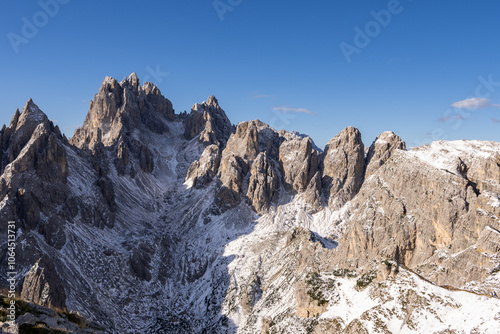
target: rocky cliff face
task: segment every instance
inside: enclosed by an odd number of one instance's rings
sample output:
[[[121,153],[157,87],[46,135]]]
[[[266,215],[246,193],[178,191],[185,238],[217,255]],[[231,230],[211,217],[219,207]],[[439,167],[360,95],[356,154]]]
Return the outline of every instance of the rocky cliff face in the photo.
[[[364,160],[364,147],[359,130],[352,127],[348,127],[328,142],[325,148],[324,154],[321,165],[322,175],[322,181],[325,194],[329,207],[336,209],[340,208],[357,194],[363,182],[364,178],[365,165]]]
[[[232,125],[215,97],[193,107],[190,114],[175,114],[171,104],[151,82],[140,85],[135,73],[119,83],[107,76],[91,104],[85,123],[69,141],[31,100],[0,132],[0,220],[14,220],[18,226],[17,241],[18,289],[24,298],[48,306],[66,307],[79,312],[114,333],[203,333],[313,332],[317,333],[400,332],[423,332],[423,318],[437,330],[489,332],[500,316],[498,299],[450,289],[461,289],[487,295],[500,293],[500,225],[500,143],[472,141],[440,142],[407,151],[403,140],[390,131],[378,136],[366,153],[360,131],[349,126],[334,137],[321,152],[307,136],[274,129],[257,120]],[[7,266],[7,243],[1,241],[0,264]],[[465,323],[454,322],[452,314],[466,314]],[[8,233],[3,223],[0,233]]]

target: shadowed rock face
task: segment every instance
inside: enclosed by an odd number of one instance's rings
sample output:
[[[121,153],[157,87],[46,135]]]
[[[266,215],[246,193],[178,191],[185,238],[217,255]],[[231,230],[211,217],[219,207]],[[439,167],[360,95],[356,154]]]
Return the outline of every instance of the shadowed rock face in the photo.
[[[205,186],[211,182],[216,175],[219,168],[220,162],[220,150],[218,146],[213,144],[206,147],[201,156],[199,160],[193,162],[188,170],[186,177],[186,181],[189,185],[197,188],[201,188]]]
[[[251,167],[248,190],[246,195],[253,207],[258,212],[267,212],[268,209],[271,202],[275,202],[277,196],[276,191],[279,185],[278,176],[273,165],[272,161],[268,159],[266,151],[263,151],[257,156]]]
[[[21,298],[43,306],[63,308],[67,305],[65,304],[66,298],[64,286],[57,272],[52,259],[44,257],[36,262],[24,278],[23,286],[21,292]]]
[[[26,145],[31,138],[34,131],[41,123],[48,127],[50,126],[60,134],[58,127],[54,128],[52,124],[47,117],[34,103],[30,98],[25,105],[21,114],[17,109],[12,119],[9,127],[3,127],[0,133],[0,147],[2,155],[1,162],[2,171],[7,165],[15,160],[21,151]]]
[[[190,115],[175,115],[171,104],[152,83],[141,86],[135,74],[120,82],[107,77],[93,100],[84,125],[69,142],[31,100],[0,131],[1,166],[0,187],[0,221],[15,220],[18,228],[18,272],[25,276],[18,287],[23,297],[46,305],[73,308],[114,332],[251,332],[269,331],[350,332],[365,331],[371,320],[376,306],[348,323],[347,316],[325,319],[325,310],[345,302],[341,284],[354,284],[360,294],[366,281],[376,279],[381,284],[369,294],[388,290],[405,266],[436,283],[488,293],[498,290],[499,247],[500,185],[500,144],[488,142],[438,142],[406,152],[403,140],[389,131],[378,135],[365,156],[360,131],[349,126],[333,138],[321,153],[308,136],[273,129],[259,120],[240,122],[235,129],[214,97],[194,106]],[[404,306],[402,321],[411,316],[420,299],[408,292],[409,307]],[[7,267],[6,243],[0,243],[0,266]],[[6,224],[0,225],[0,234],[7,235]]]

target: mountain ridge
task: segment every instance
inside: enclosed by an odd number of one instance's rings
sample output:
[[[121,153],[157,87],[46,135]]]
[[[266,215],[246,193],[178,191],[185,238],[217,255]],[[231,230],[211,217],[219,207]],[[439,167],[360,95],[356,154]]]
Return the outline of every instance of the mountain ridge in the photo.
[[[29,300],[48,290],[47,306],[69,307],[114,332],[254,332],[291,327],[297,334],[307,329],[328,332],[325,326],[346,332],[373,331],[377,310],[389,302],[374,298],[375,306],[353,318],[327,316],[344,297],[335,284],[353,284],[363,291],[379,294],[372,280],[385,284],[415,281],[405,267],[435,283],[492,295],[499,289],[500,211],[500,143],[472,141],[440,142],[408,151],[403,140],[392,132],[381,133],[366,151],[359,130],[349,126],[331,139],[322,152],[316,148],[311,138],[282,130],[278,131],[258,120],[241,122],[234,127],[214,96],[193,107],[190,113],[175,114],[172,104],[151,82],[141,85],[135,73],[120,82],[107,76],[91,104],[83,126],[68,140],[31,100],[0,132],[2,158],[0,217],[19,224],[19,293]],[[417,315],[405,308],[399,309],[385,326],[400,326],[418,332],[419,328],[407,320]],[[405,301],[433,318],[432,311],[420,305],[421,291],[406,292],[420,297]],[[489,330],[491,322],[474,315],[480,329]],[[56,274],[40,279],[44,266],[55,269]],[[455,299],[453,292],[438,292],[445,298]],[[458,328],[456,323],[445,322],[441,328]],[[485,314],[499,317],[492,308],[485,308]]]

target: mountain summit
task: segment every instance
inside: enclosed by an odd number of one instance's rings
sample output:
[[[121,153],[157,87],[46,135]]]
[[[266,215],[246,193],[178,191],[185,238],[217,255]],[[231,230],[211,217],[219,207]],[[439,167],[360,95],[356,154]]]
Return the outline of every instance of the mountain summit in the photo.
[[[80,313],[110,333],[262,333],[471,332],[495,333],[500,315],[500,261],[500,143],[481,141],[441,141],[407,151],[405,142],[391,131],[380,134],[366,151],[359,129],[348,127],[332,138],[321,152],[310,137],[273,128],[257,119],[233,125],[215,97],[194,105],[189,113],[176,114],[171,103],[152,82],[142,84],[134,73],[120,82],[107,76],[91,102],[84,125],[68,140],[31,99],[0,132],[0,216],[3,222],[17,222],[17,287],[20,297],[47,307],[66,308]],[[7,267],[7,241],[3,241],[0,262]],[[0,274],[2,288],[7,289],[5,271]],[[31,326],[27,316],[21,317],[19,325]],[[3,223],[0,232],[7,236],[7,224]]]

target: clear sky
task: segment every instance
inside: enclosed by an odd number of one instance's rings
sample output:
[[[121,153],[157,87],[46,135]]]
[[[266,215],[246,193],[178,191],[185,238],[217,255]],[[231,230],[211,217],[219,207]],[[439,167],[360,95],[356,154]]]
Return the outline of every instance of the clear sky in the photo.
[[[0,123],[8,123],[17,107],[22,108],[29,97],[69,136],[83,123],[89,104],[105,76],[113,76],[119,80],[135,71],[142,81],[153,81],[173,104],[177,112],[190,109],[193,104],[215,95],[233,123],[257,118],[279,129],[293,130],[310,135],[320,147],[345,127],[351,125],[361,129],[365,145],[369,145],[379,133],[388,130],[396,131],[411,147],[439,139],[475,139],[500,141],[500,79],[500,2],[493,0],[472,1],[448,0],[335,1],[331,0],[303,1],[224,0],[108,1],[46,0],[36,1],[3,0],[0,5],[0,48],[1,52]]]

